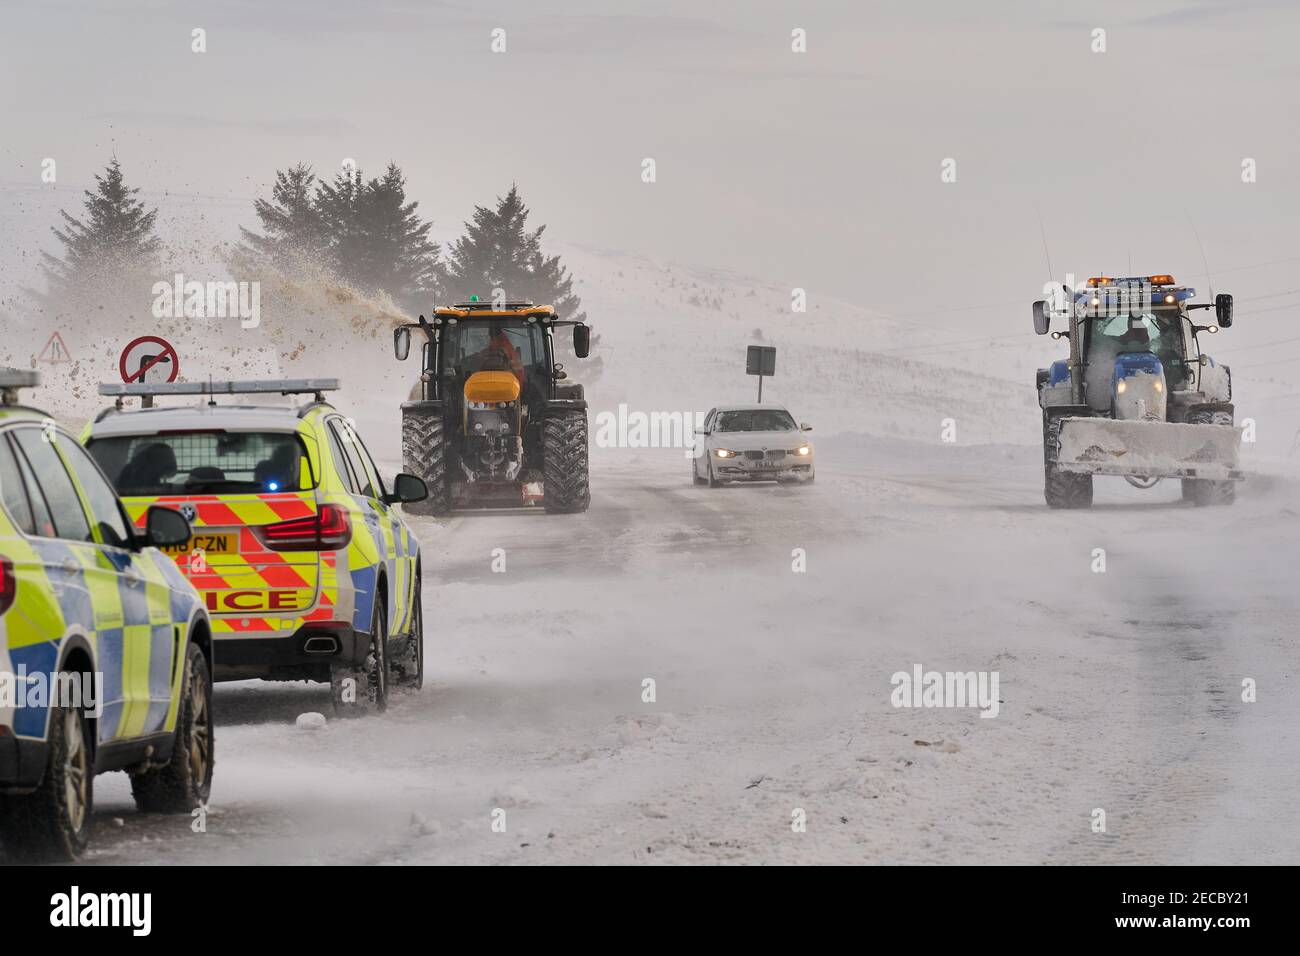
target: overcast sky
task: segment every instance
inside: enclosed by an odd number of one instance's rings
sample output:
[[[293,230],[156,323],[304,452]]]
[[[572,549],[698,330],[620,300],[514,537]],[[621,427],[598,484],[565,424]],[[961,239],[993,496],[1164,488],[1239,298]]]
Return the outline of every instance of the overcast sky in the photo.
[[[1188,220],[1195,221],[1219,287],[1258,296],[1300,287],[1297,115],[1300,5],[1286,2],[770,2],[334,2],[327,0],[186,3],[0,2],[0,183],[5,193],[0,269],[9,281],[31,267],[30,244],[59,205],[71,208],[113,151],[169,217],[168,196],[203,195],[212,218],[192,226],[229,239],[278,169],[303,160],[330,175],[350,156],[368,173],[395,159],[408,175],[410,194],[443,235],[515,181],[550,235],[567,242],[728,269],[913,314],[1007,303],[1007,308],[917,316],[946,324],[985,322],[1001,331],[1027,326],[1027,304],[1047,277],[1039,211],[1055,271],[1164,272],[1201,284],[1201,257]],[[59,184],[40,184],[40,161],[57,159]],[[506,53],[490,52],[492,29],[506,30]],[[793,29],[807,30],[807,53],[791,52]],[[940,182],[944,158],[956,159],[957,182]],[[206,30],[207,53],[190,52],[195,27]],[[640,181],[645,157],[657,162],[657,183]],[[1256,160],[1258,182],[1241,182],[1245,158]],[[1093,53],[1095,28],[1105,29],[1106,53]],[[168,229],[190,228],[171,211]]]

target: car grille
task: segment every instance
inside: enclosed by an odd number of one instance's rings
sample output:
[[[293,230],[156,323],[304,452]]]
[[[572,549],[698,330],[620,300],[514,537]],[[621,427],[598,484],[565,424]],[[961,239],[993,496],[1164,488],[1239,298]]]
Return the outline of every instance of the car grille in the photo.
[[[743,453],[748,460],[762,460],[765,454],[761,451],[747,451]]]

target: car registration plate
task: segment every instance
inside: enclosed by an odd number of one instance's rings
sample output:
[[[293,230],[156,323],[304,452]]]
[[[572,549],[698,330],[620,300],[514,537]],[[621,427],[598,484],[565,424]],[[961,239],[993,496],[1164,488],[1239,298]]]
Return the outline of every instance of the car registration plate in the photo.
[[[192,536],[189,541],[178,545],[167,546],[162,548],[165,553],[174,554],[193,554],[201,551],[206,554],[232,554],[238,552],[238,536],[233,534],[201,534]]]

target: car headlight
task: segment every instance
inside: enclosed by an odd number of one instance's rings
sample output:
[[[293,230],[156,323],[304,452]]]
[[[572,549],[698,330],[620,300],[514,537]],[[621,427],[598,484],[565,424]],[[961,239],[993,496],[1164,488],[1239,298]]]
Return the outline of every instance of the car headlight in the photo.
[[[719,458],[732,458],[737,457],[738,453],[729,449],[719,448],[714,450],[715,456]]]
[[[811,445],[803,445],[795,450],[795,454],[799,456],[807,456],[811,454],[812,450]]]

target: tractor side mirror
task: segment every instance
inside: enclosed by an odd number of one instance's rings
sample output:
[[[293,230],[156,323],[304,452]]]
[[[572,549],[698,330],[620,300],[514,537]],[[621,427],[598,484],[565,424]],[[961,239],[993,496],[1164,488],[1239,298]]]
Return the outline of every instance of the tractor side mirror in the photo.
[[[1233,298],[1231,294],[1221,293],[1215,296],[1215,305],[1216,317],[1218,325],[1223,328],[1231,327],[1233,320]]]
[[[1038,300],[1033,303],[1033,313],[1034,327],[1036,334],[1041,335],[1047,334],[1049,330],[1050,320],[1050,316],[1047,310],[1045,300]]]
[[[394,349],[395,357],[399,360],[406,360],[409,354],[410,346],[410,329],[401,327],[394,330]]]
[[[590,327],[586,325],[580,324],[573,327],[573,346],[576,357],[584,359],[588,357],[590,352]]]
[[[389,504],[400,503],[404,504],[422,501],[428,497],[428,489],[426,484],[420,477],[407,473],[399,473],[394,480],[394,487],[391,493],[384,496],[385,503]]]
[[[145,532],[145,541],[148,546],[159,547],[175,546],[187,543],[190,539],[192,531],[189,521],[179,512],[173,509],[159,506],[152,506],[147,509]]]

